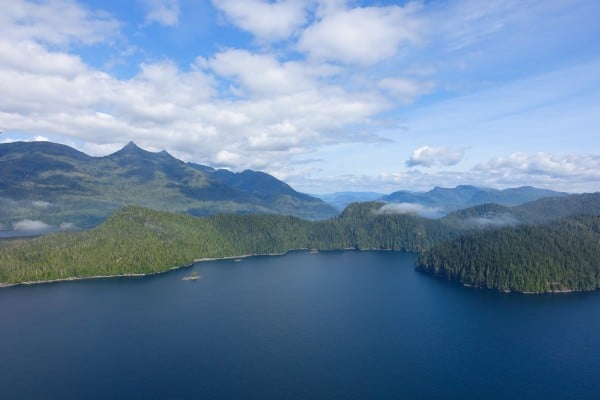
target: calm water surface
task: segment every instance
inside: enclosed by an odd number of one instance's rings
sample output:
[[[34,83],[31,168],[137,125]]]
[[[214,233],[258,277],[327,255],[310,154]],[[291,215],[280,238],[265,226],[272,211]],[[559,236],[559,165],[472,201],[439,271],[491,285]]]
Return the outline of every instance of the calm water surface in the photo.
[[[0,290],[0,399],[234,399],[265,399],[488,398],[598,399],[600,388],[600,293],[527,296],[469,289],[415,272],[413,254],[381,252],[335,252],[314,254],[299,252],[280,257],[259,257],[203,263],[187,269],[147,278],[125,278],[16,287]],[[180,280],[194,270],[203,277],[194,283]]]

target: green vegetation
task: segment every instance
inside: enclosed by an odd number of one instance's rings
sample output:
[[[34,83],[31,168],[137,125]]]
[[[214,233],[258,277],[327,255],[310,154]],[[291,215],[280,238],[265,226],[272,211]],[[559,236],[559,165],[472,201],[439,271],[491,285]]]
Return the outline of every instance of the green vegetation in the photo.
[[[0,241],[0,282],[9,283],[110,275],[154,273],[189,264],[196,259],[246,255],[280,253],[295,249],[383,249],[419,251],[438,241],[452,237],[453,231],[434,221],[408,215],[378,215],[375,211],[381,207],[381,203],[352,204],[341,216],[325,221],[307,221],[295,217],[275,215],[248,215],[222,214],[204,218],[152,210],[131,206],[117,211],[101,225],[88,231],[53,234],[26,240]]]
[[[383,202],[352,203],[337,217],[328,220],[312,221],[290,216],[267,214],[258,215],[218,214],[208,217],[198,217],[131,206],[119,210],[96,228],[86,231],[53,234],[27,240],[19,239],[0,241],[0,284],[82,277],[156,273],[191,263],[195,260],[205,258],[237,257],[242,255],[282,253],[294,249],[326,250],[331,249],[382,249],[421,252],[417,267],[429,273],[475,286],[521,292],[539,292],[573,290],[594,290],[600,286],[600,194],[566,196],[557,200],[546,199],[516,207],[505,207],[487,204],[460,211],[440,219],[430,219],[407,214],[390,214],[390,208],[382,208]],[[570,216],[587,211],[592,215]]]
[[[474,233],[437,245],[421,254],[417,262],[417,268],[440,277],[479,287],[521,292],[542,292],[595,290],[600,287],[600,215],[567,218],[541,225],[526,225]]]

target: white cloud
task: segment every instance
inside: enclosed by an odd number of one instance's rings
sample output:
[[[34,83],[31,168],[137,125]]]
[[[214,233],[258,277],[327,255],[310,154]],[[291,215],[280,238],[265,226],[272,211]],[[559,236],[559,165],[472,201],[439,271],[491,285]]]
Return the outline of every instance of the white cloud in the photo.
[[[454,149],[446,147],[437,147],[423,146],[414,150],[410,158],[406,163],[406,167],[413,167],[417,166],[430,167],[439,165],[444,166],[449,166],[458,164],[462,159],[464,155],[464,149]]]
[[[48,208],[51,204],[51,203],[44,201],[33,201],[32,204],[35,207],[39,208],[44,209]]]
[[[410,3],[404,7],[397,6],[379,7],[363,7],[340,10],[326,13],[321,20],[310,26],[302,34],[298,43],[298,48],[315,59],[338,61],[349,64],[372,65],[395,55],[401,45],[412,44],[420,41],[421,25],[416,14],[420,7],[415,3]]]
[[[68,230],[72,230],[76,228],[75,224],[67,222],[62,222],[58,227],[59,230],[63,231]]]
[[[393,204],[386,204],[376,211],[376,214],[388,215],[391,214],[403,214],[416,215],[428,218],[440,218],[444,215],[439,208],[425,206],[421,204],[415,203],[395,203]]]
[[[280,0],[275,2],[271,2],[258,0],[212,0],[215,7],[222,11],[233,24],[242,29],[251,33],[261,40],[270,42],[285,39],[294,33],[305,21],[307,16],[306,9],[308,1],[296,0]]]
[[[544,153],[530,154],[518,153],[514,153],[506,157],[497,157],[476,166],[474,170],[480,173],[484,173],[502,179],[507,179],[527,176],[559,181],[573,178],[582,181],[600,181],[600,155],[584,154],[555,155]]]
[[[35,220],[30,220],[26,219],[13,223],[13,229],[16,231],[22,231],[26,232],[37,231],[46,231],[52,229],[51,226],[41,221]]]
[[[218,74],[225,77],[235,78],[240,84],[244,91],[251,94],[262,94],[269,95],[298,92],[317,87],[317,79],[321,76],[329,76],[335,73],[337,69],[325,66],[314,66],[299,62],[279,62],[272,54],[257,54],[244,50],[231,49],[218,53],[205,63]]]
[[[497,213],[491,212],[479,217],[471,218],[466,221],[467,225],[468,223],[477,227],[493,227],[495,228],[505,226],[512,226],[516,225],[520,222],[516,217],[509,213]]]
[[[116,20],[106,13],[99,11],[93,12],[83,7],[71,0],[49,0],[42,2],[22,0],[4,0],[2,4],[2,11],[0,15],[0,37],[9,42],[14,42],[32,40],[54,45],[67,45],[72,42],[80,42],[86,44],[93,44],[114,38],[119,33],[120,25]]]
[[[272,54],[257,54],[244,50],[224,50],[207,59],[200,59],[186,72],[169,60],[142,64],[139,72],[125,81],[85,64],[79,57],[32,40],[13,41],[0,39],[0,126],[4,130],[16,133],[35,135],[39,132],[66,140],[76,139],[81,149],[95,155],[108,154],[132,139],[145,148],[166,149],[182,158],[207,163],[226,163],[233,166],[231,154],[238,154],[236,168],[259,168],[279,166],[292,155],[308,152],[327,142],[365,140],[349,133],[340,134],[342,127],[369,123],[371,118],[387,106],[385,100],[376,94],[349,92],[328,82],[339,72],[339,68],[298,61],[281,62]],[[219,91],[224,78],[234,90],[234,97]]]
[[[71,78],[75,77],[85,71],[86,67],[81,61],[79,57],[59,52],[49,52],[43,47],[37,43],[28,40],[18,41],[9,41],[4,39],[0,39],[0,66],[25,73],[42,73],[60,77]]]
[[[156,23],[167,26],[174,26],[178,24],[179,18],[179,5],[178,0],[141,0],[146,10],[146,23]]]

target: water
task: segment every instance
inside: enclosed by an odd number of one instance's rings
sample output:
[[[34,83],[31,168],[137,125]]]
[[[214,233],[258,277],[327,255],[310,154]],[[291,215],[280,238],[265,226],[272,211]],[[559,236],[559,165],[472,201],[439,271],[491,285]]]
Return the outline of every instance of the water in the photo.
[[[547,295],[519,295],[465,288],[415,271],[413,254],[382,252],[338,252],[314,254],[299,252],[280,257],[260,257],[204,263],[162,275],[145,278],[124,278],[7,288],[0,290],[0,399],[121,399],[176,398],[305,399],[428,398],[517,398],[596,399],[600,386],[600,293]],[[203,277],[193,282],[180,280],[194,270]]]

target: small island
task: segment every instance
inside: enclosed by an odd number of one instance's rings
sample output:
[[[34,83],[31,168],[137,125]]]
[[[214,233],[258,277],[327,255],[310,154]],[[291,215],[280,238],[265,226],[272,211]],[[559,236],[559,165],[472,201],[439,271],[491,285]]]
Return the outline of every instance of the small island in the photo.
[[[200,275],[195,271],[194,270],[191,274],[183,278],[182,279],[182,280],[187,281],[195,281],[199,279],[200,279]]]

